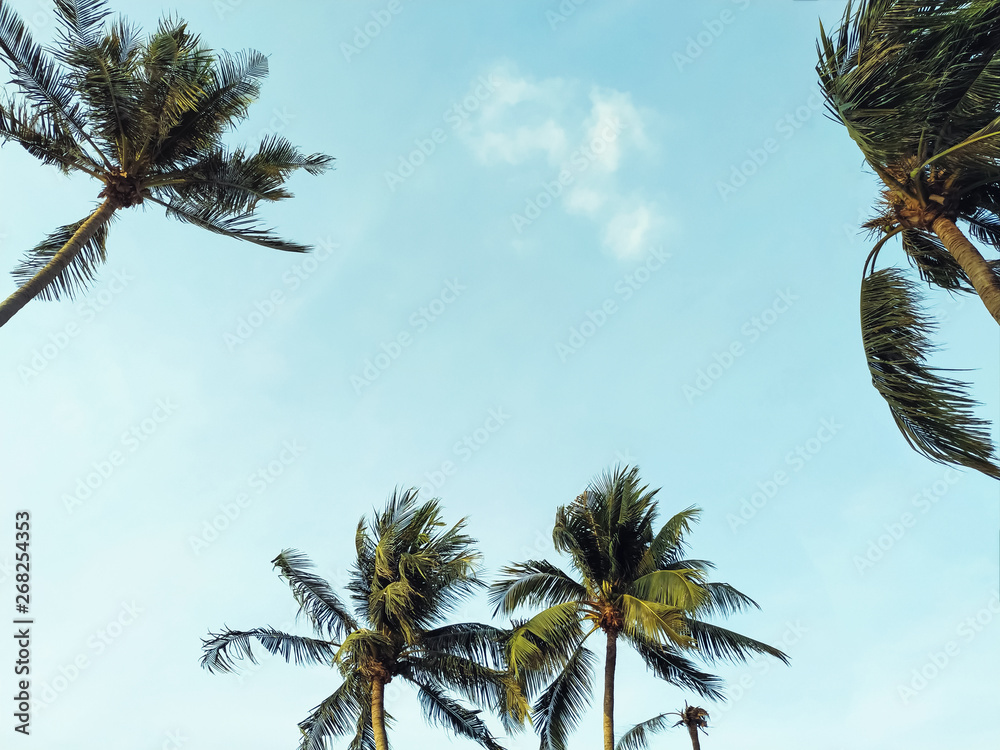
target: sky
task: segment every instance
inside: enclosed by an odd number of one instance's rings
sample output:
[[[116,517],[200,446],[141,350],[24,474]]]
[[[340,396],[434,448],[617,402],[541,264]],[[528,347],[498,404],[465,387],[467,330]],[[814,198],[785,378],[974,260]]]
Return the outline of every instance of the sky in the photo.
[[[285,547],[301,550],[336,588],[347,581],[355,525],[401,486],[441,499],[448,521],[465,517],[482,553],[486,581],[508,562],[541,557],[566,565],[550,544],[555,510],[616,464],[632,464],[658,493],[662,519],[694,504],[702,509],[691,552],[718,565],[714,575],[753,597],[762,608],[719,623],[786,650],[791,666],[768,660],[715,668],[727,681],[729,702],[712,703],[653,678],[633,653],[619,656],[617,730],[693,702],[712,715],[704,747],[785,748],[986,747],[996,742],[1000,635],[997,485],[986,477],[933,464],[909,449],[868,377],[859,335],[858,292],[868,241],[859,231],[878,189],[843,127],[824,116],[815,79],[817,21],[835,26],[844,0],[528,1],[465,3],[173,0],[167,5],[120,0],[112,6],[150,30],[161,13],[177,13],[215,50],[257,49],[269,56],[270,75],[249,117],[229,139],[235,146],[280,133],[305,151],[334,155],[335,171],[292,178],[294,198],[260,212],[284,236],[316,247],[310,256],[287,254],[212,235],[143,209],[124,212],[111,229],[107,262],[90,290],[73,301],[31,302],[0,332],[1,598],[14,611],[14,513],[27,510],[31,519],[31,735],[16,742],[30,748],[295,748],[299,722],[339,684],[335,670],[289,665],[266,655],[234,677],[200,669],[201,641],[211,631],[271,626],[307,635],[292,596],[268,562]],[[0,149],[0,255],[8,268],[55,227],[84,217],[98,201],[90,179],[64,177],[8,144]],[[996,437],[1000,402],[997,328],[978,300],[929,290],[926,304],[939,322],[937,365],[961,369]],[[414,693],[393,681],[386,695],[397,747],[427,747],[449,736],[422,721]],[[48,0],[10,0],[40,39],[50,40],[55,26]],[[597,695],[571,746],[596,746],[602,726]],[[11,696],[14,638],[0,646],[4,692]],[[687,736],[678,728],[657,736],[651,748],[685,747]],[[456,618],[489,621],[486,599],[470,603]],[[890,243],[879,260],[905,267],[901,248]],[[538,746],[526,732],[503,742],[511,750]],[[2,732],[14,734],[9,702]],[[16,288],[3,274],[0,295]]]

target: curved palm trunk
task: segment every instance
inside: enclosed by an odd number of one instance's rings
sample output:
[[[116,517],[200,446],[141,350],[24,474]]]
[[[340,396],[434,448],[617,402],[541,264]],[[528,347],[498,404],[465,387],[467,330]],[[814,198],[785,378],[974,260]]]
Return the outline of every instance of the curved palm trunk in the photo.
[[[79,228],[65,245],[53,256],[51,260],[28,281],[11,294],[7,299],[0,303],[0,327],[4,324],[59,275],[77,255],[84,244],[91,239],[98,230],[109,221],[117,207],[108,197]]]
[[[614,724],[613,720],[614,710],[614,680],[616,664],[617,634],[608,631],[605,667],[605,678],[603,712],[603,722],[604,750],[614,750]]]
[[[700,750],[700,742],[698,734],[698,729],[697,725],[693,724],[687,724],[687,728],[692,742],[693,750]]]
[[[932,229],[948,251],[952,255],[969,277],[976,292],[994,319],[1000,324],[1000,278],[987,263],[979,252],[951,220],[939,216],[932,224]]]
[[[385,683],[381,679],[375,678],[372,682],[371,711],[372,724],[375,746],[377,750],[388,750],[388,743],[385,725],[384,696],[384,689]]]

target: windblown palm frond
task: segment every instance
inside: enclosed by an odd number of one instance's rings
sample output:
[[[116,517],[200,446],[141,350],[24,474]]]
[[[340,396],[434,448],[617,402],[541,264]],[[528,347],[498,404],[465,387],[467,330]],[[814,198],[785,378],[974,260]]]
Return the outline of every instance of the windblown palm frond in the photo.
[[[652,736],[672,726],[670,718],[674,712],[667,712],[635,725],[624,733],[616,745],[614,750],[645,750]]]
[[[919,310],[919,299],[913,284],[895,269],[882,269],[868,276],[862,284],[861,307],[863,341],[873,384],[886,401],[897,424],[911,446],[930,459],[942,463],[963,465],[997,478],[1000,474],[990,437],[988,423],[973,416],[974,401],[966,394],[967,386],[962,382],[943,377],[924,363],[932,348],[929,338],[934,324]]]
[[[104,260],[107,226],[115,212],[150,201],[166,208],[167,215],[219,234],[284,251],[305,252],[310,247],[282,239],[260,223],[255,213],[261,201],[274,202],[292,197],[285,184],[297,170],[318,176],[331,167],[333,159],[323,154],[305,155],[280,136],[268,136],[254,149],[226,149],[221,138],[245,118],[267,72],[266,58],[258,52],[214,53],[179,19],[163,18],[154,32],[144,38],[138,28],[121,19],[112,20],[107,0],[55,0],[58,37],[52,51],[41,47],[6,1],[0,0],[0,60],[11,73],[11,88],[0,100],[0,140],[19,144],[39,160],[67,172],[80,171],[102,183],[96,231],[80,234],[68,230],[80,224],[65,225],[39,244],[13,272],[19,288],[0,304],[0,326],[33,298],[54,299],[73,296],[93,282],[98,264]]]
[[[874,271],[877,258],[885,242],[899,234],[905,254],[926,283],[951,292],[976,293],[995,320],[1000,324],[1000,261],[985,259],[957,225],[965,223],[972,238],[996,251],[1000,246],[1000,0],[865,0],[848,4],[839,29],[833,35],[820,28],[817,71],[830,115],[844,126],[884,185],[876,216],[863,226],[881,236],[865,264],[862,293],[863,337],[875,386],[889,403],[896,423],[911,447],[934,461],[973,468],[995,478],[999,476],[986,423],[973,417],[962,384],[938,377],[922,364],[930,326],[918,311],[911,286],[896,272]]]

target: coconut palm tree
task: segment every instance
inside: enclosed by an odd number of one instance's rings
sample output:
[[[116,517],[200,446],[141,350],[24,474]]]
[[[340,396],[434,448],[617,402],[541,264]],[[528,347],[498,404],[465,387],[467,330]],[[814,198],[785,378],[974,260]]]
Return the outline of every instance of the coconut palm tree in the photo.
[[[712,563],[686,557],[686,536],[701,512],[694,506],[680,512],[656,529],[657,492],[641,484],[637,468],[623,467],[595,479],[583,494],[557,510],[553,534],[555,549],[569,555],[576,578],[547,561],[532,560],[503,567],[501,579],[491,585],[490,596],[496,612],[511,615],[523,608],[543,609],[525,620],[517,620],[505,645],[510,668],[528,696],[539,695],[531,711],[544,749],[562,750],[587,705],[592,688],[596,656],[585,644],[599,629],[604,635],[603,737],[605,750],[614,750],[615,674],[619,639],[633,647],[654,674],[667,682],[712,698],[722,698],[722,680],[699,670],[687,656],[699,657],[711,663],[721,660],[743,661],[755,654],[767,654],[787,663],[788,657],[776,648],[707,622],[706,616],[727,615],[758,604],[729,584],[706,581]]]
[[[935,324],[921,311],[917,284],[896,267],[877,268],[878,256],[889,240],[898,236],[903,251],[924,282],[953,293],[976,293],[993,318],[1000,324],[1000,260],[986,260],[969,237],[995,250],[1000,246],[1000,0],[865,0],[848,6],[838,32],[829,35],[821,28],[817,72],[832,116],[843,124],[884,187],[873,218],[863,226],[879,237],[864,266],[861,293],[862,336],[873,384],[889,405],[893,418],[911,447],[934,461],[969,467],[999,479],[1000,473],[987,422],[975,417],[964,383],[941,375],[926,364]]]
[[[685,708],[681,711],[663,713],[637,725],[623,735],[615,750],[640,750],[647,747],[650,735],[660,732],[670,726],[670,717],[680,717],[673,727],[683,726],[687,728],[692,742],[693,750],[700,750],[699,729],[707,734],[707,730],[709,714],[704,708],[688,705],[685,700]]]
[[[237,658],[255,659],[251,648],[254,638],[266,650],[296,664],[335,665],[342,678],[341,685],[299,724],[302,734],[300,750],[330,748],[333,736],[352,735],[351,750],[388,750],[386,729],[392,718],[384,711],[385,686],[397,678],[414,686],[427,719],[492,750],[503,750],[478,714],[455,698],[454,694],[497,711],[506,727],[515,728],[523,719],[528,707],[501,665],[504,632],[482,624],[441,624],[456,607],[485,585],[476,577],[480,556],[463,530],[465,519],[446,529],[437,499],[418,504],[416,489],[392,494],[383,512],[376,514],[370,523],[360,520],[356,534],[356,557],[347,587],[354,605],[353,612],[325,580],[310,572],[308,559],[294,550],[285,550],[272,561],[288,585],[315,634],[311,637],[293,635],[269,628],[211,633],[203,643],[202,665],[213,672],[233,672]]]
[[[89,285],[105,259],[108,227],[119,210],[150,203],[163,207],[167,215],[210,231],[280,250],[303,252],[309,247],[282,239],[258,223],[254,212],[260,201],[276,201],[292,196],[283,186],[294,171],[322,174],[333,160],[323,154],[303,155],[284,138],[269,135],[253,150],[225,148],[221,136],[246,117],[267,72],[267,60],[260,52],[212,53],[181,19],[164,18],[155,32],[145,38],[124,19],[110,20],[106,0],[56,0],[54,10],[61,32],[53,50],[41,48],[8,3],[0,0],[0,60],[11,70],[13,90],[0,99],[0,140],[19,144],[39,160],[66,173],[80,172],[101,182],[100,203],[84,218],[59,228],[31,250],[12,272],[19,286],[0,306],[1,326],[34,297],[49,299],[71,298]]]

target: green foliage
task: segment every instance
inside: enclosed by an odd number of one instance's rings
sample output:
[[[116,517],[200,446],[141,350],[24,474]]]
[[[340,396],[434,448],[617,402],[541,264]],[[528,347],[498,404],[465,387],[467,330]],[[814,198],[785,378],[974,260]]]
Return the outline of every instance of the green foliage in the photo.
[[[210,231],[279,250],[305,252],[310,247],[282,239],[260,223],[255,213],[260,201],[273,202],[292,197],[284,184],[299,169],[316,176],[331,167],[332,158],[322,154],[303,155],[284,138],[269,136],[255,150],[227,149],[222,137],[245,119],[267,73],[267,60],[260,52],[214,53],[180,19],[164,18],[152,34],[144,36],[124,19],[111,20],[107,0],[55,0],[59,34],[52,50],[37,44],[23,22],[4,0],[0,0],[0,60],[11,71],[11,86],[0,98],[0,140],[18,143],[39,160],[67,172],[81,171],[104,183],[101,195],[117,210],[148,201],[163,207],[167,215]],[[64,226],[29,252],[13,274],[20,285],[35,277],[42,286],[33,295],[52,300],[85,290],[105,257],[105,226],[95,238],[78,247],[70,244],[71,230],[84,222]],[[70,264],[59,273],[53,258],[64,249]],[[27,300],[17,302],[12,314]]]
[[[886,401],[897,424],[911,446],[922,454],[937,462],[966,466],[1000,479],[1000,470],[991,461],[993,454],[988,423],[978,419],[971,413],[974,402],[965,395],[966,384],[940,376],[924,363],[931,350],[929,337],[934,325],[920,312],[918,294],[913,284],[895,269],[883,269],[868,276],[863,282],[861,300],[862,329],[866,356],[873,384]]]
[[[347,587],[354,606],[352,611],[323,579],[310,572],[312,563],[299,552],[286,549],[271,562],[286,582],[316,637],[301,637],[266,628],[212,633],[203,643],[202,665],[211,671],[231,672],[240,658],[254,661],[251,645],[255,639],[267,650],[297,664],[320,664],[336,667],[344,682],[299,725],[303,735],[300,750],[331,748],[333,737],[352,735],[351,747],[360,750],[375,748],[371,722],[373,685],[399,678],[413,685],[428,720],[491,750],[502,750],[475,708],[467,708],[459,699],[486,706],[498,714],[508,729],[520,727],[527,708],[517,687],[504,668],[505,631],[479,623],[445,624],[447,618],[468,596],[484,587],[477,577],[480,558],[472,538],[464,533],[465,521],[446,526],[438,500],[418,503],[415,489],[392,494],[384,510],[367,523],[362,518],[356,532],[356,558]]]
[[[577,579],[546,561],[530,561],[507,565],[489,591],[496,613],[512,615],[523,609],[542,609],[526,620],[516,621],[505,645],[509,665],[527,696],[536,697],[532,713],[544,749],[561,750],[589,702],[592,689],[594,654],[583,644],[598,630],[632,645],[657,677],[706,697],[721,698],[721,680],[697,668],[683,653],[710,661],[743,661],[757,654],[771,655],[787,663],[787,656],[771,646],[703,621],[704,616],[732,614],[757,604],[728,584],[706,581],[712,563],[687,558],[686,536],[699,516],[694,506],[674,515],[656,530],[657,492],[640,483],[637,468],[624,467],[597,478],[580,497],[557,510],[553,534],[556,549],[569,555]]]
[[[887,239],[899,234],[906,257],[926,283],[953,292],[974,293],[969,276],[931,228],[937,218],[965,223],[972,238],[996,250],[1000,245],[1000,0],[864,0],[848,3],[839,29],[831,35],[821,28],[817,71],[830,114],[844,126],[886,188],[875,215],[865,226],[880,238],[867,261],[862,289],[862,332],[875,386],[888,403],[897,425],[912,448],[935,461],[973,468],[994,477],[1000,476],[986,423],[972,417],[964,383],[939,378],[922,364],[932,324],[918,312],[912,287],[897,272],[874,274],[876,258]],[[1000,260],[986,261],[999,285]]]

